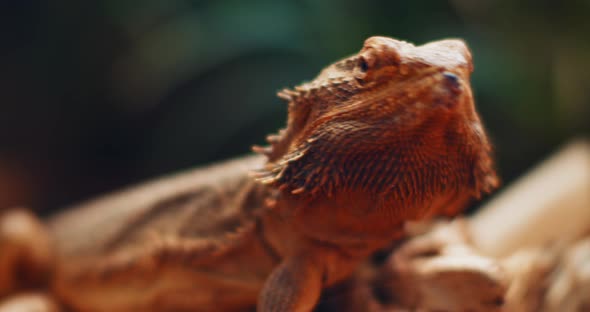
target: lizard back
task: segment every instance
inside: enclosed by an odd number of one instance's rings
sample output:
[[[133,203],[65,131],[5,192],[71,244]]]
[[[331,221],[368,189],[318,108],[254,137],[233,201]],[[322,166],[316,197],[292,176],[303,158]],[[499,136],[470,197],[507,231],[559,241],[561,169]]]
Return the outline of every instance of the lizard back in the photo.
[[[156,238],[179,239],[200,239],[212,242],[225,240],[228,233],[234,233],[253,219],[255,212],[263,201],[263,194],[251,188],[257,187],[248,176],[248,171],[261,166],[264,160],[259,156],[247,156],[187,172],[166,177],[99,198],[66,210],[49,220],[50,230],[55,236],[59,255],[65,257],[91,257],[123,249],[132,250],[148,244]]]
[[[60,300],[73,309],[85,311],[155,311],[163,310],[238,311],[254,303],[264,279],[277,261],[276,256],[265,244],[258,216],[264,207],[267,189],[252,180],[247,173],[262,164],[264,157],[248,156],[161,179],[83,204],[51,219],[48,224],[57,244],[58,263],[52,287]],[[223,292],[225,296],[216,295]]]

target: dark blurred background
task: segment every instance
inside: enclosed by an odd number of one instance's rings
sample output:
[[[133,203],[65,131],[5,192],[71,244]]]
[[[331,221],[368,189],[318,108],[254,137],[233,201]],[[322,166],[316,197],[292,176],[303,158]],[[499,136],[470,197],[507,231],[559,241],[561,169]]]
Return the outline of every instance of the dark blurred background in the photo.
[[[250,145],[263,142],[264,136],[285,124],[286,105],[274,96],[277,90],[313,78],[322,67],[335,60],[358,51],[367,36],[386,35],[420,44],[445,37],[461,37],[467,41],[473,51],[476,69],[472,78],[478,107],[495,144],[499,170],[506,185],[567,140],[590,133],[590,1],[433,0],[427,1],[245,0],[96,0],[0,1],[0,209],[15,205],[27,205],[44,214],[82,199],[152,177],[249,152]]]

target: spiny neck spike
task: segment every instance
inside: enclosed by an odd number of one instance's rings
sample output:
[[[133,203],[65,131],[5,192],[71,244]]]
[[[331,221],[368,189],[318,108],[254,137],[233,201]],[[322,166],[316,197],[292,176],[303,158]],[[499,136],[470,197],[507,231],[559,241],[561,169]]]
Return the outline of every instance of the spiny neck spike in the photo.
[[[265,147],[257,145],[255,145],[251,147],[251,148],[253,152],[267,156],[267,157],[271,155],[273,151],[273,148],[270,146],[265,146]]]

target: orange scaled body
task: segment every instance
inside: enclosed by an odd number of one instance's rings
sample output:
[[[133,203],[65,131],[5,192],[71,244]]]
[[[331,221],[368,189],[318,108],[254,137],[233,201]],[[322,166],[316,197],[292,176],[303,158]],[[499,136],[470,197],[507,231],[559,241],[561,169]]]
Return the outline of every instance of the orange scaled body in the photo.
[[[311,311],[317,303],[323,289],[347,278],[369,255],[402,235],[404,221],[457,214],[468,201],[492,190],[497,182],[490,155],[490,145],[474,106],[469,80],[473,66],[469,50],[461,40],[442,40],[419,46],[385,37],[368,38],[360,52],[326,67],[315,79],[292,90],[283,90],[278,95],[289,102],[287,128],[268,138],[270,147],[256,147],[255,151],[266,156],[252,156],[167,178],[89,202],[48,220],[46,229],[53,241],[54,266],[50,266],[49,294],[75,311],[242,311],[255,308],[259,311]],[[37,250],[35,246],[25,245],[18,248]]]

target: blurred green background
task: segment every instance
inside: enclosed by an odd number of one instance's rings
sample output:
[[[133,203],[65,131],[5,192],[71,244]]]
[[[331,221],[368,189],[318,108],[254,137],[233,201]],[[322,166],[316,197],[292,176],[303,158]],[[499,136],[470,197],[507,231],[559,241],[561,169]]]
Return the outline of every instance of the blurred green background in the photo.
[[[27,205],[42,213],[100,193],[162,174],[246,153],[253,143],[262,143],[265,135],[283,126],[287,105],[275,97],[276,90],[313,78],[322,67],[335,60],[358,51],[366,37],[373,35],[391,36],[419,44],[446,37],[463,37],[472,49],[476,68],[472,81],[478,107],[495,144],[499,170],[506,184],[570,138],[589,134],[590,119],[590,1],[432,0],[428,1],[242,0],[142,0],[97,0],[9,1],[0,1],[0,209],[15,205]]]

